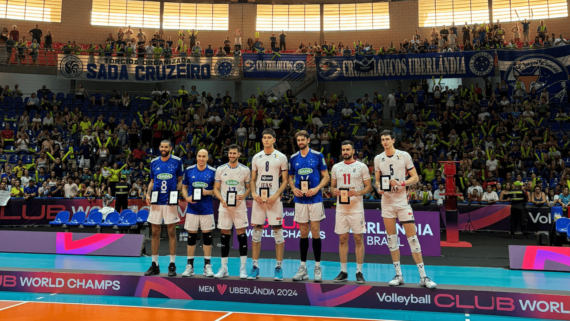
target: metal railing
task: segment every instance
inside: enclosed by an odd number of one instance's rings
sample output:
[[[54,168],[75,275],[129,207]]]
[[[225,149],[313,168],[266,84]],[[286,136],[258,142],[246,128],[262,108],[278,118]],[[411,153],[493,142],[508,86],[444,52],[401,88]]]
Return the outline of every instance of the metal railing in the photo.
[[[284,97],[287,90],[291,90],[294,96],[296,96],[302,91],[315,82],[317,73],[316,69],[315,58],[313,57],[306,61],[304,73],[293,70],[286,76],[275,84],[269,88],[265,90],[265,95],[268,96],[274,94],[278,99]]]

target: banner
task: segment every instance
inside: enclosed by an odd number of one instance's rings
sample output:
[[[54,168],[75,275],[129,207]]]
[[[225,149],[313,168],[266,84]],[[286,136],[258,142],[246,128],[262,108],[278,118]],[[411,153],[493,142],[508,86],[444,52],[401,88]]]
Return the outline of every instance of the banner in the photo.
[[[569,75],[568,68],[570,65],[570,46],[562,46],[552,48],[520,51],[498,50],[497,54],[501,76],[509,86],[509,95],[512,95],[513,90],[522,90],[525,96],[529,96],[534,88],[537,94],[537,100],[541,91],[542,92],[545,88],[549,94],[551,101],[561,101],[568,97],[566,90],[569,83]]]
[[[242,54],[243,62],[243,78],[264,79],[282,79],[292,72],[296,73],[295,77],[304,77],[307,57],[306,55],[280,54],[280,56],[272,54]]]
[[[529,270],[548,271],[555,271],[570,272],[570,248],[567,247],[541,246],[509,245],[509,252],[510,268],[513,269]]]
[[[158,59],[129,57],[115,57],[80,55],[70,55],[58,54],[58,79],[70,79],[119,82],[151,82],[185,80],[189,79],[196,80],[234,80],[239,78],[238,62],[232,57],[178,57]]]
[[[418,211],[414,213],[418,238],[422,247],[422,255],[427,256],[441,256],[440,237],[440,221],[438,212],[430,212]],[[370,254],[388,254],[390,253],[387,243],[387,237],[380,210],[365,210],[366,231],[363,235],[363,239],[365,246],[365,253]],[[338,253],[339,247],[339,236],[334,232],[335,228],[335,209],[325,209],[325,219],[320,222],[320,238],[323,240],[322,245],[322,251],[327,252]],[[285,239],[285,251],[299,251],[300,235],[299,224],[293,221],[294,217],[294,208],[284,208],[283,227],[283,231]],[[262,250],[274,250],[275,244],[273,241],[273,232],[267,222],[264,227],[261,246]],[[398,224],[398,242],[402,256],[411,254],[404,228]],[[349,253],[354,253],[355,249],[353,237],[349,237]],[[251,248],[251,234],[253,230],[250,225],[246,230],[246,234]],[[236,232],[234,233],[233,248],[238,249],[239,245]],[[248,208],[248,214],[251,215],[251,208]]]
[[[494,66],[494,51],[475,51],[473,52],[433,53],[419,54],[360,56],[348,56],[316,57],[317,72],[319,81],[395,80],[400,79],[437,78],[459,78],[484,77],[492,74]]]
[[[11,195],[10,191],[0,191],[0,206],[6,206],[11,197]]]

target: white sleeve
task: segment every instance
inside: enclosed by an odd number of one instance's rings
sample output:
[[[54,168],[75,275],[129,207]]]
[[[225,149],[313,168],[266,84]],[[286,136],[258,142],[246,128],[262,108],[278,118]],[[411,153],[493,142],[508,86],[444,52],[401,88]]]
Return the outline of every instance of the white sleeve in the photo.
[[[256,158],[254,155],[254,159],[252,161],[252,169],[250,170],[257,172],[257,169]]]
[[[215,182],[221,182],[221,167],[217,169],[215,173]]]
[[[362,164],[361,169],[362,177],[363,181],[370,180],[371,180],[371,177],[368,168],[365,164]]]
[[[406,151],[404,158],[406,169],[406,170],[410,170],[414,168],[413,160],[412,159],[410,155]]]
[[[336,165],[334,166],[333,167],[331,171],[331,178],[336,180],[337,178],[336,174],[336,170],[337,166]]]
[[[282,155],[281,158],[281,171],[288,171],[288,160],[286,156]]]
[[[374,160],[374,168],[375,172],[379,172],[380,171],[380,167],[379,156],[377,156]]]
[[[251,170],[248,168],[246,168],[246,173],[245,182],[246,184],[251,182]]]

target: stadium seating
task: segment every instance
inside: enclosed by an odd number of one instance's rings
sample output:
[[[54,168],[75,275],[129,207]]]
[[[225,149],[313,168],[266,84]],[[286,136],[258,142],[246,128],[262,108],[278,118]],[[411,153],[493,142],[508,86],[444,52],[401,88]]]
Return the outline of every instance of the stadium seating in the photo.
[[[115,212],[108,214],[103,222],[99,224],[102,227],[111,227],[116,226],[119,222],[119,213]]]
[[[68,226],[79,226],[83,224],[85,222],[86,218],[86,213],[81,211],[75,213],[72,218],[68,223],[65,224]]]
[[[70,214],[68,211],[62,211],[57,214],[55,219],[53,220],[55,221],[49,222],[50,227],[51,226],[61,226],[68,223],[69,222]]]
[[[89,216],[85,221],[83,224],[84,227],[95,227],[100,225],[102,221],[102,213],[98,211],[94,212],[90,212]]]
[[[137,212],[137,224],[142,224],[146,223],[148,218],[149,212],[148,210],[141,210]]]

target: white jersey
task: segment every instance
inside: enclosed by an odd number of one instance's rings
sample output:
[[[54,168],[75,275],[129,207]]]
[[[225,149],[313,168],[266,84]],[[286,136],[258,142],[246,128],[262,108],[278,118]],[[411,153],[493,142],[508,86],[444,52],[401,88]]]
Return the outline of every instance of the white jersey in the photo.
[[[364,182],[371,179],[371,178],[368,168],[365,164],[358,161],[354,161],[348,165],[344,162],[338,163],[333,166],[331,174],[333,179],[337,180],[337,189],[344,188],[348,188],[354,191],[359,191],[365,188]],[[340,204],[339,197],[337,197],[337,213],[349,214],[356,213],[364,213],[363,202],[363,196],[354,196],[350,198],[350,204]]]
[[[394,179],[402,182],[406,180],[407,172],[414,168],[413,162],[411,157],[406,151],[395,150],[394,156],[388,157],[385,152],[375,157],[374,164],[375,172],[381,171],[381,175],[389,175],[390,179]],[[405,206],[409,204],[407,197],[406,187],[399,187],[393,188],[391,192],[385,192],[382,197],[382,206],[387,205]]]
[[[269,196],[276,194],[279,189],[279,180],[282,172],[288,170],[288,161],[286,156],[278,150],[274,150],[271,154],[265,154],[264,150],[255,155],[252,160],[252,171],[257,172],[256,187],[256,192],[259,196],[259,188],[269,188]]]
[[[215,182],[220,182],[220,192],[225,202],[227,202],[227,191],[236,191],[238,196],[245,193],[246,189],[246,184],[249,184],[251,180],[251,171],[247,166],[238,163],[237,167],[233,168],[227,163],[217,168],[215,175]],[[221,212],[235,209],[235,211],[247,211],[246,203],[243,201],[236,200],[236,207],[228,207],[226,210],[220,202],[219,211]]]

